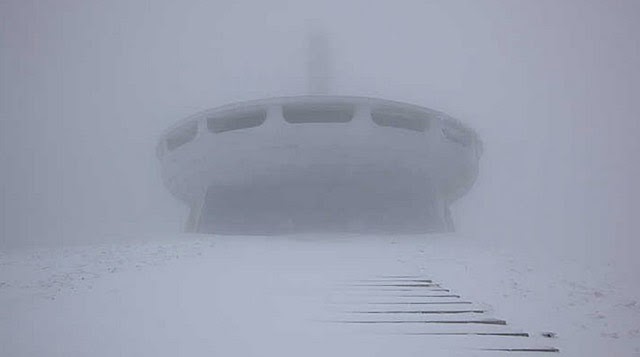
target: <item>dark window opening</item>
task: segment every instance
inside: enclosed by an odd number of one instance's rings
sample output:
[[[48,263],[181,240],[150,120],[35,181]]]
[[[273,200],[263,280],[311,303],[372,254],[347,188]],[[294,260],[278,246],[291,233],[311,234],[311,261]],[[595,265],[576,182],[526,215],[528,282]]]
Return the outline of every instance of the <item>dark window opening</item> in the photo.
[[[262,125],[266,119],[266,111],[257,111],[255,112],[233,114],[226,116],[214,117],[207,119],[207,124],[208,130],[214,133],[220,133],[230,131],[250,128]]]
[[[298,124],[307,123],[345,123],[351,121],[354,113],[354,109],[351,105],[339,104],[293,104],[283,106],[283,115],[285,120],[289,123],[294,123]]]
[[[425,117],[424,113],[396,111],[388,109],[383,110],[374,110],[372,113],[372,119],[377,125],[385,127],[390,127],[415,131],[422,132],[426,131],[429,126],[429,119]]]
[[[183,145],[191,141],[196,137],[198,129],[198,123],[195,121],[193,121],[177,128],[168,134],[166,141],[167,149],[170,151],[174,150]]]
[[[471,145],[473,141],[473,134],[467,130],[463,128],[449,125],[445,125],[442,130],[444,137],[450,141],[461,145],[467,147]]]

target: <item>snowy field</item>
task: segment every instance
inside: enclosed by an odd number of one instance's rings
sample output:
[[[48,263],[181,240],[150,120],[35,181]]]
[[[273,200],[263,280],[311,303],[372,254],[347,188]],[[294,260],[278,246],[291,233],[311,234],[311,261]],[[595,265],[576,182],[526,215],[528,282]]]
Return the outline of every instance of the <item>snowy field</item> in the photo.
[[[486,247],[460,236],[333,236],[311,235],[276,237],[223,237],[187,235],[152,242],[4,252],[0,256],[0,356],[425,356],[483,356],[496,355],[481,348],[537,345],[557,347],[565,356],[640,356],[640,295],[634,278],[615,275],[615,266],[589,266],[570,261],[550,263],[542,255],[524,258],[513,252]],[[456,332],[457,326],[431,327],[421,324],[348,324],[343,321],[372,317],[354,317],[354,310],[393,301],[401,308],[407,309],[401,294],[390,289],[368,289],[358,282],[392,279],[431,279],[493,318],[506,320],[509,331],[527,332],[530,338],[483,336],[433,336],[421,332]],[[478,331],[491,332],[494,327],[478,325]],[[521,352],[501,352],[510,355],[529,355]],[[554,353],[531,353],[535,355],[558,355]],[[552,331],[556,337],[542,336]]]

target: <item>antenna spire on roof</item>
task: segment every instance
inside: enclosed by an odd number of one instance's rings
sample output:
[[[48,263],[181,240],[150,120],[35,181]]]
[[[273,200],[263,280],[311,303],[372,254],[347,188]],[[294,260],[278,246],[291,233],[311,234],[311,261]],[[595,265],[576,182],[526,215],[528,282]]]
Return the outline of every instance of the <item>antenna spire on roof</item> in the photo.
[[[324,32],[314,29],[310,31],[308,38],[308,56],[307,60],[308,80],[308,89],[310,94],[314,94],[321,95],[329,93],[330,72],[331,68],[328,38]]]

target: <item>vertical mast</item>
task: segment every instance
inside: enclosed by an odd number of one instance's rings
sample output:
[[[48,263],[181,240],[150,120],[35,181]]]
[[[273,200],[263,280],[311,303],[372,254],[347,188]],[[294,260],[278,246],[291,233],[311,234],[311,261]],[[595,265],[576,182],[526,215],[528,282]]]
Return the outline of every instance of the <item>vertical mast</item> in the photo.
[[[310,94],[319,95],[323,95],[328,94],[329,90],[331,66],[328,39],[324,32],[316,30],[312,30],[308,36],[308,56],[307,60],[308,80],[308,90]]]

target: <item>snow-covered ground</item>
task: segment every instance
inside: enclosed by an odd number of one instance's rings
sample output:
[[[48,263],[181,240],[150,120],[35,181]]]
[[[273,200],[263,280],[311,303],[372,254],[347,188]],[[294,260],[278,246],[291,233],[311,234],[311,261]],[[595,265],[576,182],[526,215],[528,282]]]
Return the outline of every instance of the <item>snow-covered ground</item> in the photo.
[[[411,335],[429,328],[420,325],[360,326],[335,323],[355,318],[350,309],[389,298],[404,302],[398,293],[358,288],[358,282],[405,275],[434,280],[495,318],[507,320],[510,330],[531,333],[526,343],[558,347],[562,356],[640,356],[640,297],[636,280],[616,274],[615,264],[591,266],[573,261],[549,261],[548,257],[492,248],[461,236],[346,236],[304,235],[277,237],[228,237],[185,235],[152,242],[16,251],[0,253],[0,355],[5,356],[317,356],[339,355],[360,356],[489,355],[473,347],[503,346],[505,340],[483,335],[462,337]],[[546,331],[558,334],[555,338],[541,337]],[[514,338],[507,343],[512,347],[522,342]],[[494,327],[479,326],[486,332]]]

